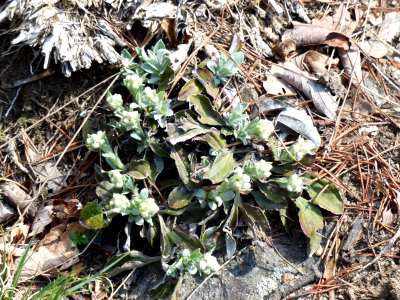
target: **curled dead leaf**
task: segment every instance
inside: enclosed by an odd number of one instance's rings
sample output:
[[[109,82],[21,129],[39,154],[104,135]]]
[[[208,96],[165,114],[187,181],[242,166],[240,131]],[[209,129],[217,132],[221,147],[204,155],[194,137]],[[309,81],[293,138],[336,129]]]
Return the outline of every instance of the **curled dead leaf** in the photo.
[[[337,47],[345,49],[349,49],[351,44],[349,37],[342,33],[333,31],[331,29],[315,26],[316,25],[297,23],[299,22],[294,22],[294,28],[290,30],[285,32],[282,38],[283,41],[290,39],[294,41],[297,47],[308,45],[316,45],[325,44],[333,47]]]
[[[323,86],[317,82],[306,77],[307,75],[291,62],[285,62],[283,65],[284,69],[276,69],[277,73],[273,75],[279,75],[283,80],[287,82],[300,91],[304,93],[305,96],[312,100],[317,111],[323,114],[330,119],[335,119],[338,106],[337,97],[333,95]],[[304,74],[306,76],[300,76]]]
[[[71,236],[73,232],[83,233],[86,230],[77,222],[75,223],[65,224],[61,224],[51,229],[51,231],[44,237],[36,251],[30,251],[28,258],[23,267],[21,274],[20,280],[23,281],[39,274],[56,275],[62,270],[72,266],[79,261],[78,254],[79,256],[79,250],[72,247],[72,243]],[[16,261],[16,266],[19,264]]]

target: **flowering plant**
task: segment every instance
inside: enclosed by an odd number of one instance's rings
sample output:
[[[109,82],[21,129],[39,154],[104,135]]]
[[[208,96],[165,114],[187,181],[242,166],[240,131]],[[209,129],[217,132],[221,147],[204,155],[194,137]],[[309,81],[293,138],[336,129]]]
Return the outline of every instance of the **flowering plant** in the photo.
[[[96,129],[86,137],[86,145],[91,151],[100,152],[110,166],[96,167],[97,186],[96,191],[100,201],[92,201],[82,209],[82,223],[91,228],[101,229],[117,215],[125,216],[128,228],[134,228],[152,246],[160,239],[162,263],[167,275],[174,277],[181,272],[198,273],[205,275],[217,273],[221,267],[211,251],[225,248],[228,259],[233,257],[237,244],[233,233],[243,229],[236,224],[258,226],[263,230],[267,230],[266,210],[280,211],[282,223],[298,218],[302,229],[310,239],[311,253],[319,245],[320,237],[317,233],[323,224],[321,209],[326,209],[334,213],[341,213],[344,205],[334,186],[303,171],[296,162],[303,162],[306,157],[312,157],[318,149],[314,144],[300,136],[296,140],[275,130],[274,121],[249,114],[250,106],[239,101],[239,97],[222,97],[220,106],[215,103],[220,89],[214,84],[215,91],[209,88],[211,83],[227,83],[230,77],[235,75],[244,57],[239,51],[229,57],[222,54],[217,64],[207,63],[209,70],[202,68],[195,70],[196,78],[189,79],[177,96],[167,99],[166,88],[171,78],[169,52],[161,41],[150,50],[138,49],[138,63],[125,53],[127,60],[124,64],[122,83],[127,95],[107,93],[108,115],[100,122],[105,128]],[[310,226],[308,220],[316,218],[315,226]]]

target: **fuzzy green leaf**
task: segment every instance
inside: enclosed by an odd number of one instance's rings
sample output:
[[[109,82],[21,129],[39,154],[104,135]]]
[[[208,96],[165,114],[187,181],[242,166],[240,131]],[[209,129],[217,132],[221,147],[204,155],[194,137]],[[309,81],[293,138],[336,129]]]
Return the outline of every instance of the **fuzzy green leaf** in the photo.
[[[203,125],[196,122],[192,118],[188,117],[189,118],[184,118],[178,123],[171,123],[167,124],[168,140],[173,146],[179,143],[184,142],[193,138],[199,135],[205,134],[211,130],[211,129]]]
[[[219,131],[215,129],[214,129],[208,133],[201,136],[195,138],[194,140],[197,141],[203,142],[207,144],[212,148],[216,150],[222,150],[226,148],[226,142],[222,137]]]
[[[337,187],[332,184],[326,179],[322,179],[312,183],[307,190],[311,198],[313,203],[335,214],[342,214],[344,210],[344,204],[341,196]]]
[[[190,80],[189,80],[180,91],[178,97],[179,100],[183,101],[187,101],[189,97],[190,97],[193,95],[200,94],[203,92],[204,88],[200,82],[196,79],[194,78]]]
[[[190,179],[190,162],[188,158],[188,154],[181,148],[173,148],[171,152],[171,157],[174,161],[180,177],[185,186],[189,189],[187,190],[193,190],[195,186],[193,182]]]
[[[115,193],[119,191],[111,182],[107,181],[103,181],[99,182],[96,188],[96,194],[102,201],[106,202],[112,198],[113,193]]]
[[[115,276],[125,271],[131,271],[148,264],[161,260],[161,257],[150,257],[145,255],[139,251],[134,250],[118,255],[114,256],[111,260],[107,262],[106,266],[107,266],[115,262],[119,259],[122,258],[120,261],[118,261],[108,273],[109,278]]]
[[[188,102],[189,102],[195,106],[195,109],[199,115],[199,121],[203,124],[215,126],[213,125],[219,125],[221,126],[225,124],[225,123],[222,117],[213,107],[209,98],[208,97],[203,95],[197,94],[198,95],[193,95],[188,98]]]
[[[129,170],[126,173],[136,179],[144,179],[150,176],[151,174],[151,168],[150,164],[147,160],[141,159],[143,160],[131,161],[131,162],[129,166]]]
[[[253,228],[255,224],[258,224],[263,230],[266,235],[270,230],[270,228],[268,220],[261,208],[245,203],[241,202],[239,205],[239,209],[243,215],[245,220],[249,227],[249,228]]]
[[[174,227],[170,233],[168,235],[171,241],[173,241],[176,245],[180,245],[193,251],[197,249],[203,249],[203,245],[202,245],[200,240],[196,235],[191,233],[188,231],[178,227]]]
[[[180,209],[186,207],[194,197],[192,192],[191,192],[184,186],[180,186],[174,188],[169,195],[168,200],[168,205],[173,209]]]
[[[317,231],[323,228],[323,218],[320,209],[309,201],[301,197],[300,197],[295,200],[296,205],[299,210],[299,219],[301,227],[306,236],[311,237],[317,233]]]
[[[272,201],[270,201],[262,192],[256,191],[251,192],[251,194],[254,198],[258,205],[259,206],[264,209],[271,210],[278,210],[284,208],[284,205],[285,204]]]
[[[260,191],[264,194],[267,199],[273,202],[278,203],[283,203],[285,199],[287,196],[287,191],[272,183],[260,183],[259,186]]]
[[[213,163],[211,167],[204,177],[205,179],[209,179],[213,184],[219,183],[225,180],[232,172],[235,166],[235,161],[233,157],[233,153],[228,150],[225,150],[218,154]]]
[[[214,80],[214,74],[209,70],[205,68],[201,68],[201,69],[196,70],[194,74],[195,76],[204,87],[209,95],[214,99],[217,98],[217,97],[219,93],[219,89]]]

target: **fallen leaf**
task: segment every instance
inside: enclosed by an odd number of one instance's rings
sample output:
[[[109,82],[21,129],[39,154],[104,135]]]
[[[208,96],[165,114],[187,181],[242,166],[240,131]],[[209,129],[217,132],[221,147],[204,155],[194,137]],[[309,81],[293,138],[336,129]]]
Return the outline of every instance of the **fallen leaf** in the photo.
[[[352,75],[353,77],[353,82],[356,83],[360,82],[362,79],[362,73],[361,58],[360,51],[357,49],[353,49],[353,48],[346,51],[342,49],[338,49],[338,55],[342,65],[345,73],[351,78]]]
[[[316,26],[323,27],[333,30],[341,32],[345,34],[349,35],[353,33],[357,27],[360,19],[360,10],[356,8],[354,10],[354,20],[348,10],[347,11],[346,6],[343,2],[336,10],[332,16],[326,16],[322,19],[313,18],[312,24]]]
[[[324,114],[327,117],[332,120],[336,118],[336,113],[338,106],[337,97],[332,95],[327,89],[317,82],[313,80],[306,78],[305,76],[301,76],[305,73],[296,66],[290,62],[286,62],[282,65],[285,69],[282,68],[278,73],[273,75],[279,75],[284,80],[290,84],[297,89],[304,93],[305,96],[312,100],[317,111]]]
[[[321,76],[327,72],[326,66],[329,66],[330,57],[328,56],[313,50],[311,50],[295,58],[296,65],[302,70],[304,70],[312,74],[315,74]],[[332,60],[330,64],[335,65],[339,63],[339,60],[336,58]]]
[[[61,199],[57,199],[53,201],[53,206],[55,207],[60,205],[64,213],[71,217],[75,217],[75,218],[79,217],[82,206],[81,202],[77,199],[71,199],[67,200]],[[56,211],[56,208],[53,209]]]
[[[279,114],[276,121],[288,127],[303,136],[310,140],[318,147],[320,146],[321,142],[321,138],[316,128],[313,124],[311,117],[307,115],[307,113],[303,110],[298,110],[293,108],[289,108]]]
[[[43,206],[39,208],[36,214],[31,227],[31,231],[29,235],[29,237],[42,233],[46,226],[52,222],[53,206],[51,205],[49,206]]]
[[[12,243],[16,243],[26,239],[27,238],[30,226],[22,223],[18,223],[11,231],[9,237],[9,241]]]
[[[77,222],[75,223],[65,224],[61,224],[51,229],[51,230],[42,240],[37,250],[30,252],[21,272],[20,280],[25,280],[39,274],[46,274],[51,276],[55,276],[62,270],[72,266],[79,261],[79,250],[72,247],[71,233],[76,232],[82,233],[86,230]],[[15,265],[19,265],[17,261]]]
[[[0,195],[4,197],[4,199],[15,207],[16,207],[19,212],[22,213],[27,209],[27,213],[31,218],[36,214],[37,208],[36,203],[34,203],[34,199],[31,198],[29,194],[28,194],[17,185],[13,182],[7,182],[0,184]]]
[[[0,224],[2,224],[6,222],[15,216],[17,216],[17,213],[15,209],[11,206],[5,202],[1,201],[0,202]]]
[[[34,170],[36,175],[40,181],[42,183],[46,182],[47,190],[52,193],[57,192],[65,186],[65,175],[56,165],[56,161],[47,161],[33,166],[33,170]]]
[[[381,58],[385,56],[388,52],[388,48],[387,47],[381,40],[372,38],[358,43],[358,45],[363,52],[364,53],[369,56],[376,58]]]
[[[379,30],[378,35],[381,38],[390,43],[393,39],[400,31],[400,12],[396,11],[392,11],[394,12],[387,12]]]
[[[281,39],[284,41],[289,39],[294,41],[297,47],[308,45],[316,45],[325,44],[332,47],[339,47],[345,49],[349,49],[351,44],[349,37],[342,33],[334,31],[330,29],[316,26],[315,25],[298,23],[299,22],[293,22],[294,28],[285,32]]]
[[[289,85],[287,83],[271,74],[267,74],[267,77],[265,81],[263,81],[263,87],[268,95],[275,95],[273,96],[279,95],[292,94],[296,94],[296,91]]]

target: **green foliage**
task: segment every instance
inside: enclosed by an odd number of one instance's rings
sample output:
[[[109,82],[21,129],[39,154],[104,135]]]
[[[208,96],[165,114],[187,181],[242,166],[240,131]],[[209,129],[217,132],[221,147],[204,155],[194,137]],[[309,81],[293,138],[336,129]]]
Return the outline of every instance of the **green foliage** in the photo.
[[[90,239],[89,234],[85,232],[86,233],[81,234],[78,232],[73,232],[71,235],[71,241],[72,247],[76,247],[79,245],[86,245],[89,243]]]
[[[210,62],[206,65],[213,73],[215,75],[214,80],[217,85],[221,83],[223,84],[227,82],[228,79],[237,73],[239,66],[243,63],[244,59],[244,54],[241,52],[234,52],[230,58],[223,54],[221,54],[217,63]]]
[[[89,228],[102,228],[116,213],[127,217],[127,221],[142,226],[141,234],[145,233],[151,247],[156,239],[160,240],[162,265],[167,275],[176,276],[181,272],[208,274],[217,273],[219,264],[211,252],[224,249],[229,258],[233,257],[237,248],[236,233],[242,229],[238,224],[245,224],[250,228],[261,228],[263,232],[269,229],[265,210],[279,211],[284,225],[288,228],[288,220],[298,219],[304,233],[310,240],[310,251],[315,251],[321,240],[319,232],[323,226],[322,209],[335,213],[343,212],[343,204],[336,188],[324,180],[314,181],[311,175],[302,173],[297,163],[314,155],[317,149],[313,143],[301,137],[286,147],[274,138],[274,124],[271,120],[249,117],[247,104],[222,98],[217,105],[215,99],[221,93],[219,84],[227,82],[237,71],[244,58],[241,52],[232,53],[230,59],[222,54],[217,64],[207,63],[209,69],[201,68],[193,71],[194,77],[181,89],[177,99],[166,99],[165,91],[168,81],[165,74],[169,74],[170,62],[164,44],[160,42],[151,50],[138,49],[139,63],[133,62],[133,58],[126,53],[123,84],[131,96],[123,100],[121,95],[108,93],[107,102],[109,110],[107,128],[88,136],[87,143],[90,150],[101,152],[108,163],[104,170],[98,166],[98,185],[96,191],[100,201],[88,203],[82,211],[82,223]],[[153,295],[164,295],[171,285],[171,280],[165,278],[153,290]]]

